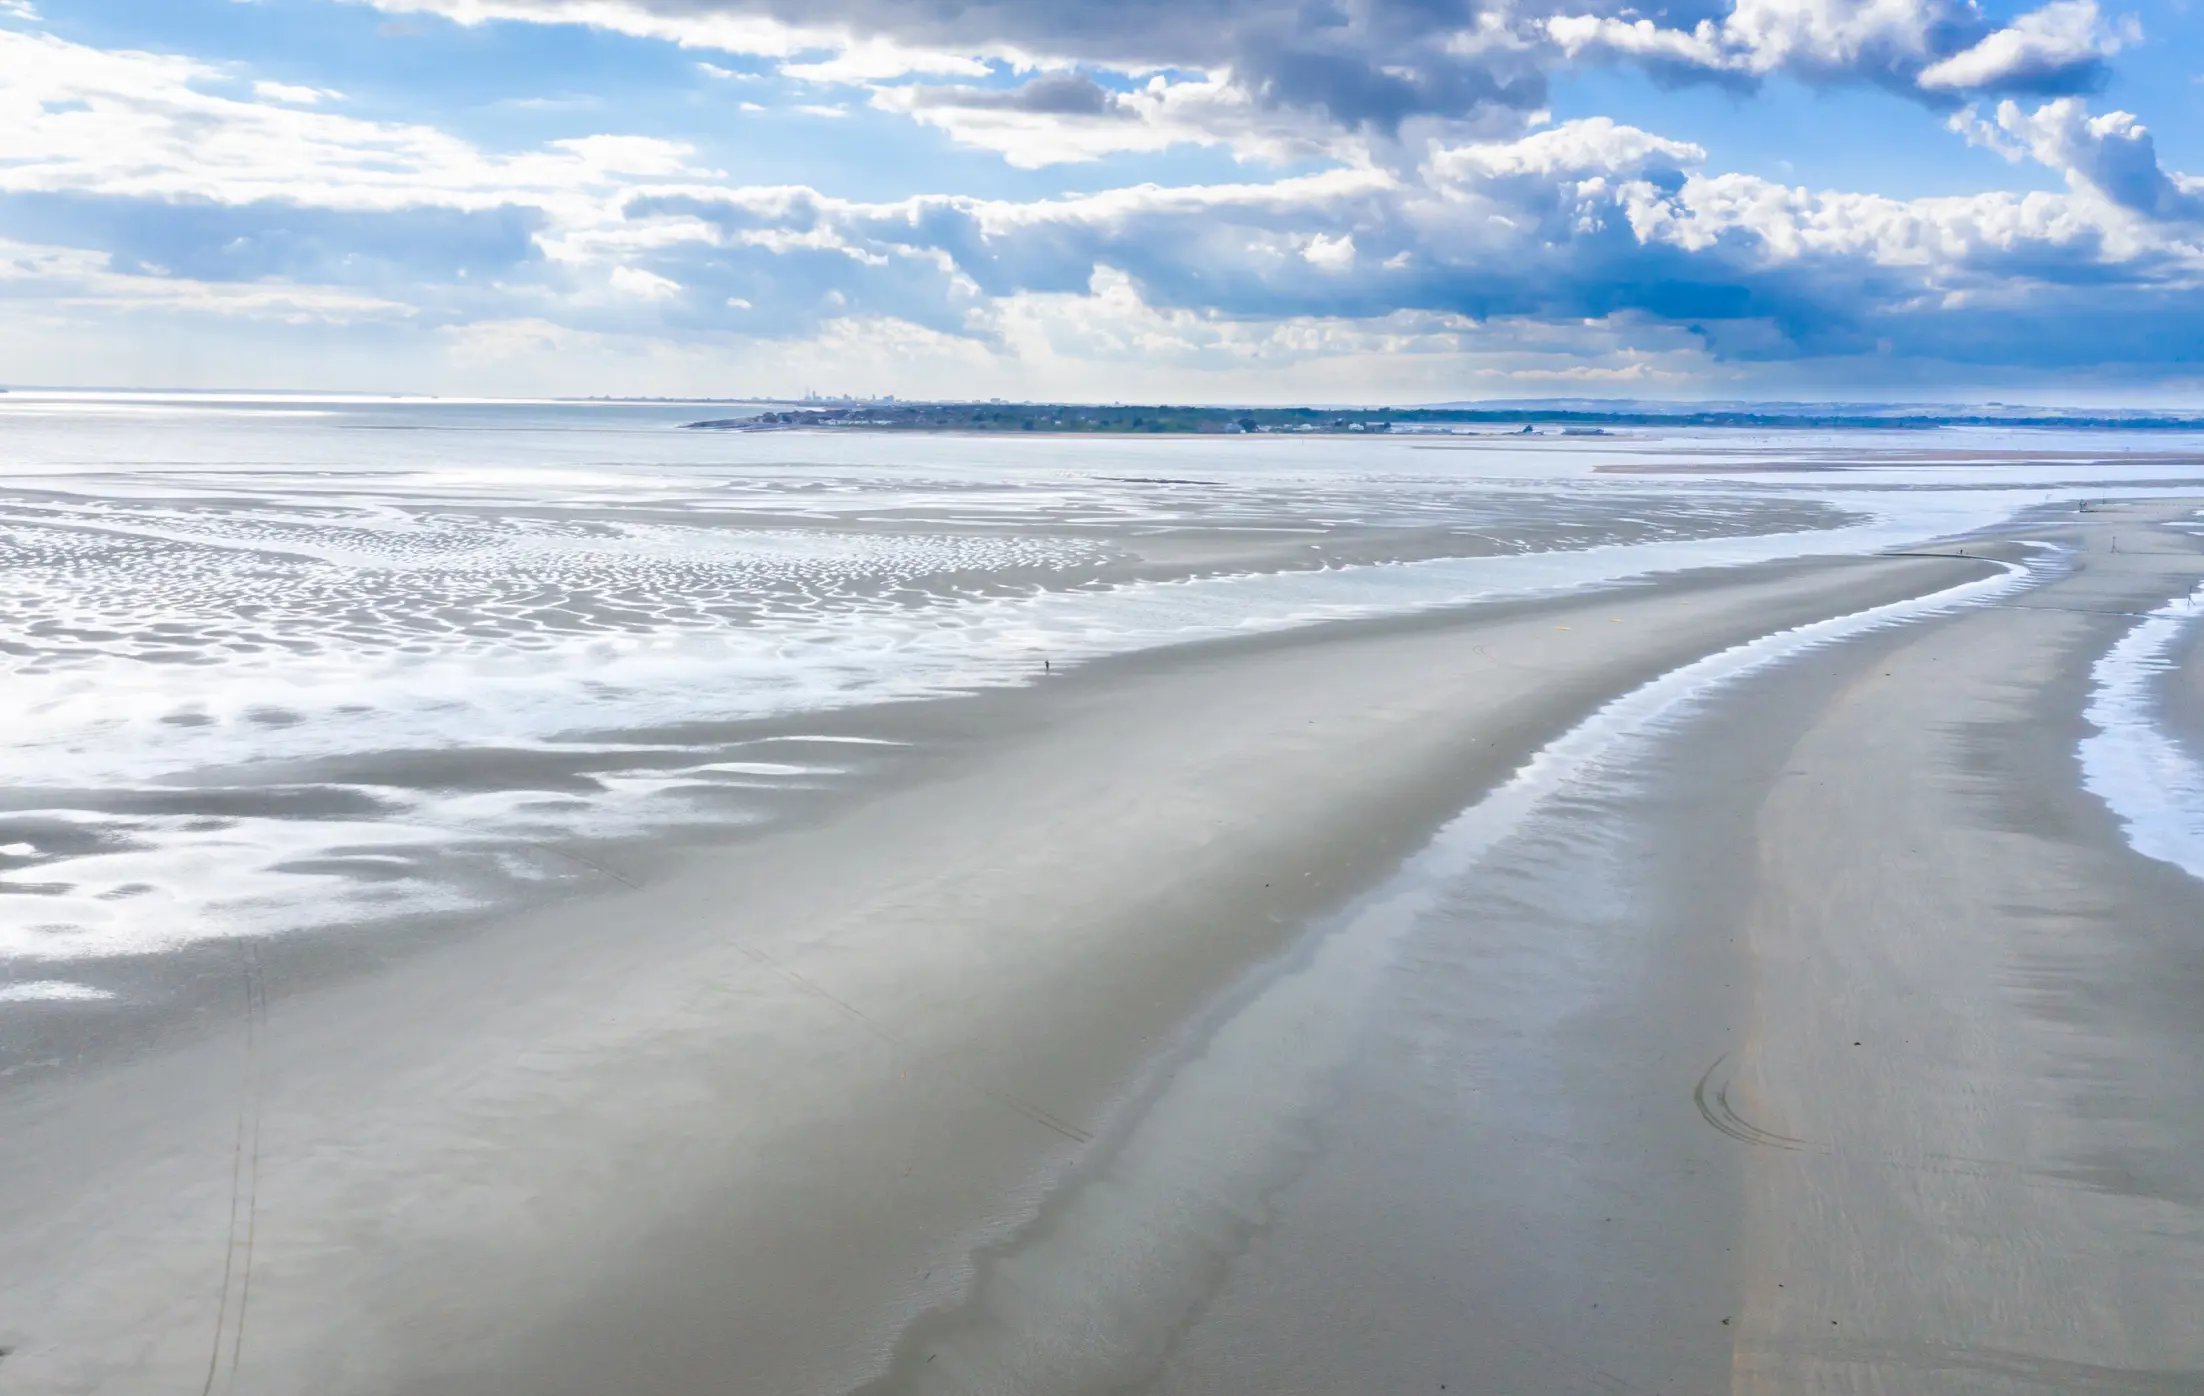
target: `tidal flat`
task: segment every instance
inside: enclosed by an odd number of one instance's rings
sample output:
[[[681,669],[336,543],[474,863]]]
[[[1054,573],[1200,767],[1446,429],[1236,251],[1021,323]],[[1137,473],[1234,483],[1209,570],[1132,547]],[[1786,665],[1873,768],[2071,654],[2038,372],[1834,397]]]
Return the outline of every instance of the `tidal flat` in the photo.
[[[2198,459],[2177,439],[2142,458],[2082,431],[1969,435],[1943,455],[1918,432],[1699,431],[1499,442],[1019,439],[681,432],[682,408],[11,401],[0,463],[0,642],[10,741],[0,823],[0,1392],[476,1393],[1235,1390],[2173,1392],[2204,1385],[2204,891],[2180,859],[2204,844],[2194,793]],[[2105,660],[2156,614],[2172,632],[2132,674]],[[2158,741],[2150,770],[2089,761],[2106,736]]]

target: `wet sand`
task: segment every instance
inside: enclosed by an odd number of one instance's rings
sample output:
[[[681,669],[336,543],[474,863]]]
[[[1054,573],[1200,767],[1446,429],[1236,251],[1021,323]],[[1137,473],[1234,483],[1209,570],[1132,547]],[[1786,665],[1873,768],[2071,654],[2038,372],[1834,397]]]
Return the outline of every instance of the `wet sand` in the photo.
[[[2204,1390],[2204,937],[2204,885],[2129,850],[2102,804],[2075,789],[2073,747],[2087,666],[2142,612],[2188,590],[2204,566],[2192,541],[2137,526],[2166,510],[2132,507],[2089,517],[2075,574],[2029,597],[1909,636],[1828,696],[1756,817],[1757,876],[1739,922],[1753,973],[1749,1011],[1730,1061],[1729,1108],[1749,1127],[1735,1391],[2157,1392]]]
[[[1840,645],[1745,686],[1670,744],[1641,787],[1560,811],[1417,924],[1396,964],[1330,965],[1309,937],[1523,760],[1612,696],[1730,643],[1983,576],[1980,560],[1928,557],[1812,562],[1677,579],[1618,593],[1182,648],[1099,664],[1034,689],[883,712],[926,751],[883,787],[738,845],[621,869],[610,890],[328,974],[309,947],[224,946],[232,1008],[147,1036],[138,1052],[30,1073],[0,1089],[0,1392],[822,1392],[888,1390],[2038,1391],[2198,1389],[2200,1154],[2197,898],[2180,873],[2135,858],[2071,772],[2083,675],[2131,608],[2186,589],[2193,553],[2084,568],[2029,599]],[[1288,1035],[1323,1070],[1269,1075],[1251,1021]],[[1266,985],[1354,985],[1357,1015],[1320,996],[1281,1007]]]
[[[1810,654],[1740,688],[1679,732],[1636,778],[1590,789],[1475,870],[1392,976],[1332,1110],[1309,1126],[1308,1161],[1265,1202],[1266,1219],[1141,1387],[1160,1391],[1447,1389],[1481,1392],[2167,1393],[2204,1391],[2204,886],[2129,850],[2103,805],[2079,788],[2074,752],[2089,665],[2141,611],[2187,589],[2204,560],[2188,548],[2109,554],[2109,537],[2163,511],[2135,508],[2077,525],[2073,575],[2007,601]]]
[[[779,820],[818,786],[865,784],[854,744],[824,751],[767,745],[807,729],[759,720],[1029,683],[1041,667],[1346,615],[1385,615],[1639,570],[1781,554],[1791,535],[1858,521],[1844,509],[1765,491],[1663,492],[1562,481],[1528,489],[1432,473],[1371,478],[1296,449],[1226,469],[1191,446],[1128,454],[1059,443],[972,459],[914,439],[825,453],[816,465],[668,460],[643,440],[631,468],[542,470],[513,462],[552,443],[493,431],[432,470],[325,429],[291,468],[208,475],[123,465],[118,475],[10,478],[1,488],[0,722],[12,739],[0,789],[0,1002],[62,966],[156,959],[195,943],[339,928],[372,945],[396,920],[542,901],[567,891],[603,844],[732,836]],[[168,443],[204,467],[277,448],[279,433],[238,429]],[[78,985],[134,1020],[161,984],[134,964]],[[0,1072],[41,1050],[0,1033]],[[98,433],[62,433],[47,448],[102,452]],[[1203,477],[1118,474],[1169,458]]]

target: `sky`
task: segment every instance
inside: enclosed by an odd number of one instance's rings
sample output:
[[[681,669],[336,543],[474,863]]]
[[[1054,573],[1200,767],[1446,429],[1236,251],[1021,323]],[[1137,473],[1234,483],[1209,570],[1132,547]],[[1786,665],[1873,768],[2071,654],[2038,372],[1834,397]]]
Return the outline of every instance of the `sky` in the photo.
[[[1673,0],[886,0],[0,0],[0,384],[47,386],[714,397],[832,394],[1099,401],[1395,403],[1562,397],[2204,404],[2204,20],[2188,0]]]

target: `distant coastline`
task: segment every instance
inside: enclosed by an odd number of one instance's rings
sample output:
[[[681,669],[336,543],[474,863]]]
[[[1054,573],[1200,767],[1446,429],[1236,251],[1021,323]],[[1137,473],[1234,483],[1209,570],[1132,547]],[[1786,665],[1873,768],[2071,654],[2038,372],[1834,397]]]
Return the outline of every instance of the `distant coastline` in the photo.
[[[1312,408],[1017,403],[930,403],[881,401],[769,409],[750,416],[685,423],[685,429],[755,432],[810,429],[1154,435],[1442,433],[1463,428],[1501,429],[1493,434],[1531,434],[1550,426],[1567,435],[1601,435],[1618,428],[1713,428],[1914,430],[1967,426],[2157,431],[2204,430],[2204,413],[2132,412],[2069,413],[2054,411],[1874,409],[1663,409],[1637,405],[1607,409],[1583,406],[1510,407]]]

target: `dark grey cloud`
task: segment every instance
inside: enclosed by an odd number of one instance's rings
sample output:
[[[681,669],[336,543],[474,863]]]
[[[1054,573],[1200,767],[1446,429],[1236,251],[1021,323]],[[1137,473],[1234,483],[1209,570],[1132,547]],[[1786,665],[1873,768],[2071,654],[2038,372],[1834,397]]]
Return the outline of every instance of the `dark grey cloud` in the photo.
[[[1344,126],[1388,133],[1415,116],[1466,116],[1489,106],[1530,109],[1546,100],[1544,75],[1533,56],[1504,46],[1480,53],[1458,42],[1492,7],[1481,0],[984,0],[622,0],[628,9],[664,21],[734,17],[768,18],[807,30],[834,29],[909,46],[965,52],[1011,49],[1045,60],[1119,69],[1230,71],[1236,84],[1269,106],[1321,114]],[[566,0],[509,0],[500,9],[539,13],[545,21],[586,18]],[[1101,91],[1051,85],[1031,92],[1030,100],[1098,102]]]
[[[965,54],[1011,51],[1048,61],[1125,71],[1178,69],[1231,73],[1233,83],[1267,107],[1319,115],[1345,128],[1390,134],[1415,117],[1461,118],[1495,110],[1526,111],[1545,105],[1548,72],[1565,59],[1541,27],[1548,18],[1648,20],[1676,39],[1708,20],[1719,35],[1718,52],[1693,54],[1689,42],[1568,44],[1571,53],[1640,65],[1665,84],[1710,82],[1747,90],[1778,71],[1815,84],[1871,83],[1944,108],[1970,95],[2060,95],[2097,90],[2108,77],[2105,40],[2026,15],[2018,23],[2036,36],[1996,63],[1975,64],[1967,81],[1923,81],[1923,76],[2001,32],[1971,0],[1688,0],[1644,9],[1625,0],[1223,0],[605,0],[611,8],[649,19],[648,33],[694,22],[701,37],[716,19],[770,19],[801,29]],[[963,86],[913,103],[1082,116],[1104,115],[1112,106],[1108,89],[1075,76],[1029,83],[1014,99]],[[533,15],[547,22],[610,22],[607,8],[566,0],[498,0],[496,13]],[[378,0],[403,8],[456,4],[458,0]],[[2068,0],[2044,12],[2070,15],[2087,7]]]
[[[938,108],[1016,112],[1035,115],[1087,117],[1117,117],[1126,115],[1119,95],[1083,73],[1048,73],[1013,88],[995,89],[958,85],[920,86],[909,91],[908,102],[913,109]]]

